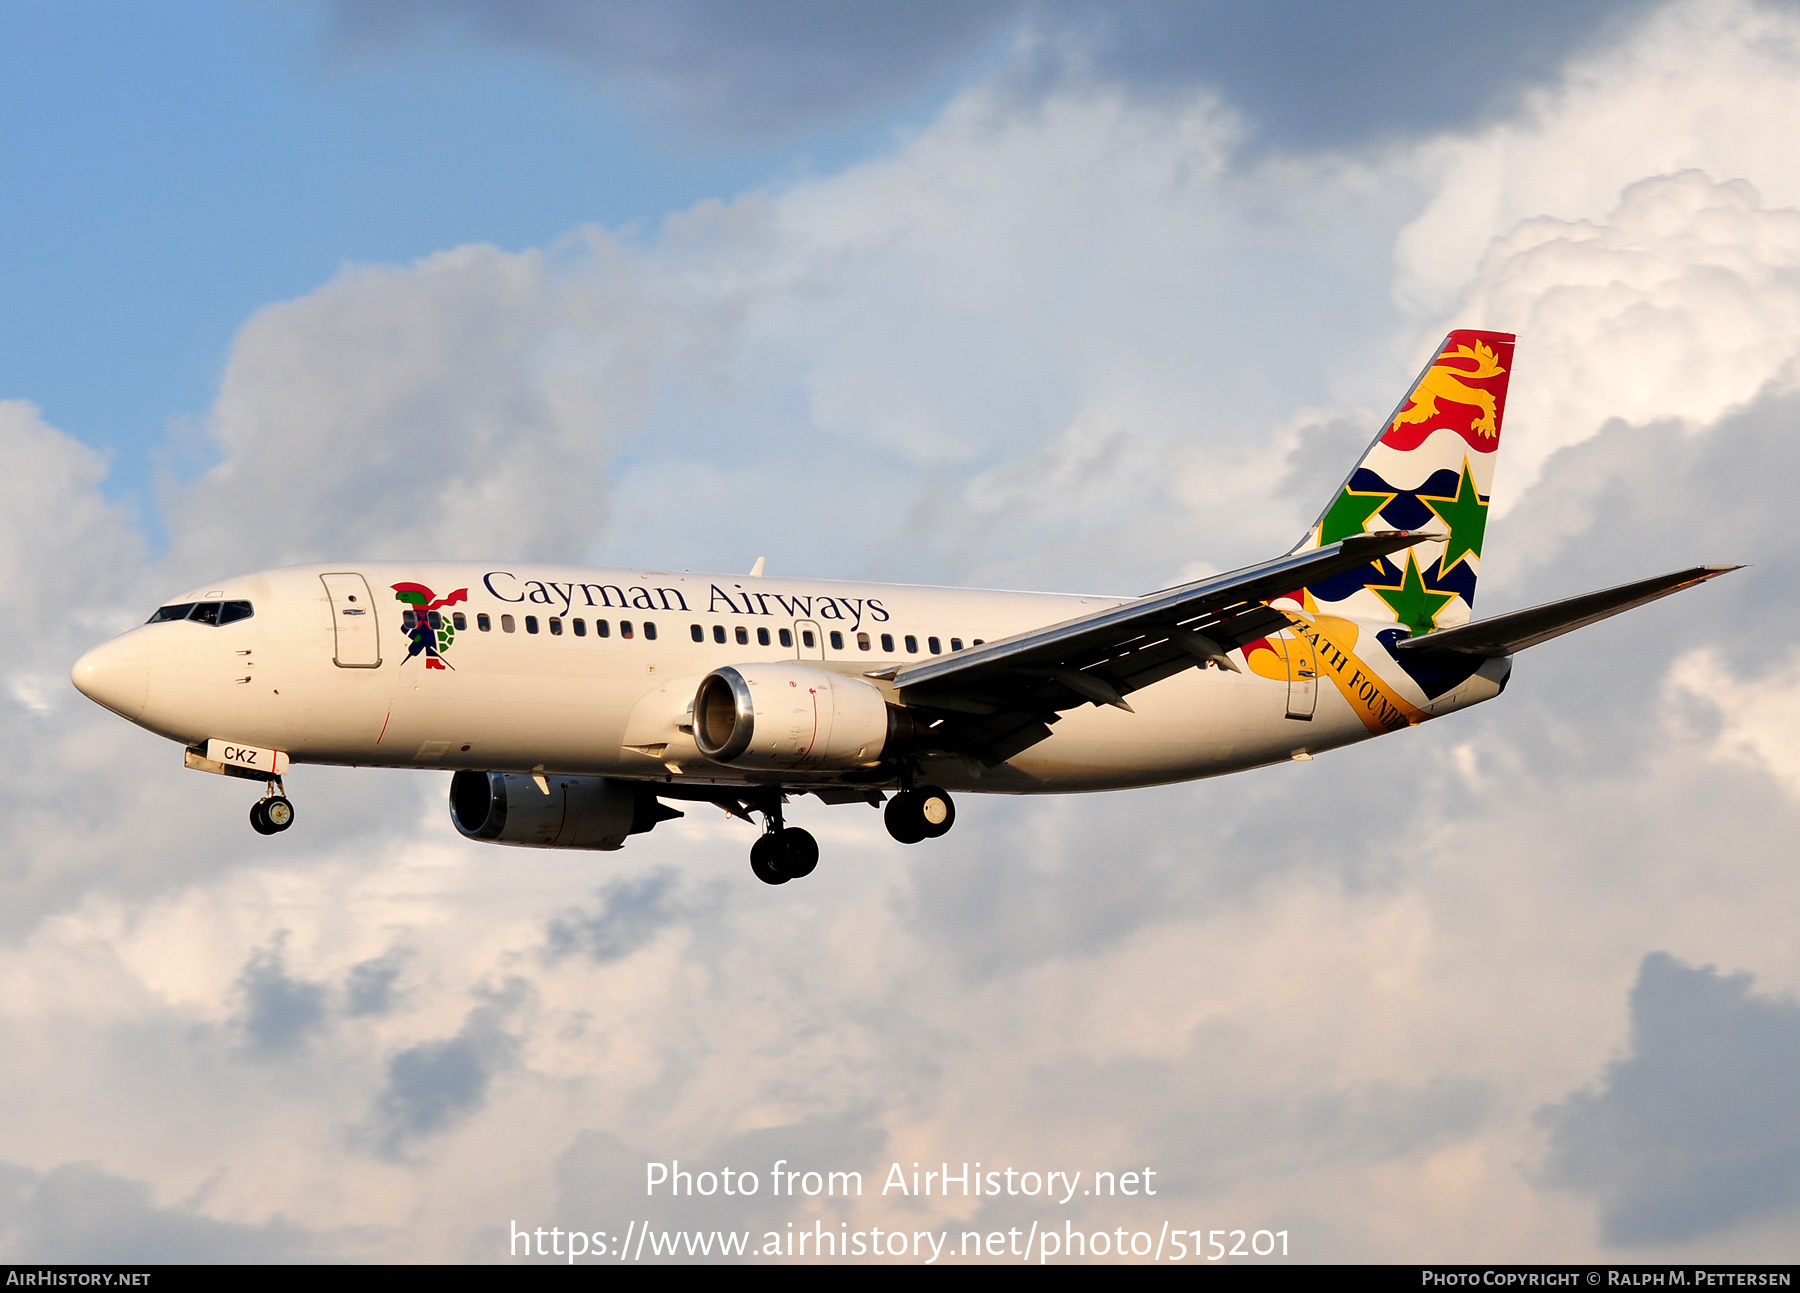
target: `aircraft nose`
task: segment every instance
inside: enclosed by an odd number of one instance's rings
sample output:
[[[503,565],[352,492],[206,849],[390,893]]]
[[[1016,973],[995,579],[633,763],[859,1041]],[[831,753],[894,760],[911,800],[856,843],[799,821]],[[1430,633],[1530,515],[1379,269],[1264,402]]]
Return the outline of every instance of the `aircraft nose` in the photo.
[[[133,632],[95,647],[78,660],[72,668],[71,677],[76,688],[93,701],[129,720],[135,721],[145,708],[150,674],[148,655],[142,637]]]

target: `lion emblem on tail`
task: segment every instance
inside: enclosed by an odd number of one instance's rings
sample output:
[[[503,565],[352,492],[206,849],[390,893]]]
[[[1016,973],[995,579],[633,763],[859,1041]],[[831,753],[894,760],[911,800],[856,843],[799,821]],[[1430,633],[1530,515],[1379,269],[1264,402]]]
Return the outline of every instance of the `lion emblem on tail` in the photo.
[[[1478,408],[1481,412],[1470,428],[1485,438],[1494,438],[1498,434],[1495,396],[1489,391],[1466,385],[1462,379],[1483,379],[1501,375],[1505,370],[1500,367],[1494,349],[1478,341],[1473,347],[1465,344],[1439,358],[1415,387],[1408,406],[1395,417],[1391,429],[1407,424],[1420,423],[1438,415],[1438,400]],[[1468,361],[1474,367],[1459,367],[1459,361]]]

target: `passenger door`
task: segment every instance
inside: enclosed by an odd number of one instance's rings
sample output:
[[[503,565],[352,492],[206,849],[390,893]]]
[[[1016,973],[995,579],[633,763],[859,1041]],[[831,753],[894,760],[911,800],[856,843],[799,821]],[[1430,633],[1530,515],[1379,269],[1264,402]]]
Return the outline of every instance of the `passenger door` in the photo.
[[[360,573],[336,572],[321,575],[331,606],[335,640],[335,663],[342,668],[376,668],[381,664],[378,619],[366,580]]]

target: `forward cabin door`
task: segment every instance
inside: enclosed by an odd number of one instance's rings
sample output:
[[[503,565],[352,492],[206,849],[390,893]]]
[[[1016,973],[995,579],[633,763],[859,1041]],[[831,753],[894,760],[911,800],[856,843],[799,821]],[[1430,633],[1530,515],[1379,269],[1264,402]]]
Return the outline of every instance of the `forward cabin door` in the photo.
[[[1309,720],[1314,716],[1317,693],[1317,671],[1315,651],[1310,640],[1291,633],[1284,633],[1280,639],[1287,657],[1288,687],[1286,718]]]
[[[335,663],[342,668],[376,668],[381,664],[376,610],[366,581],[360,573],[340,572],[321,575],[331,606],[335,638]]]
[[[794,638],[797,659],[808,660],[824,660],[824,638],[818,624],[810,620],[799,620],[794,623]]]

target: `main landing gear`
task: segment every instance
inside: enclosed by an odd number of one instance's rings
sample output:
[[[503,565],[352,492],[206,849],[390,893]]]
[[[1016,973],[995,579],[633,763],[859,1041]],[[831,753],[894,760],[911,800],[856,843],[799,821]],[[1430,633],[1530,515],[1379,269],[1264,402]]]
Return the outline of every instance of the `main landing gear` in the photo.
[[[818,864],[819,850],[815,838],[804,829],[784,826],[779,793],[748,804],[750,810],[762,813],[765,831],[752,847],[750,858],[752,873],[765,884],[778,885],[811,874]],[[892,838],[906,845],[945,835],[955,823],[955,806],[949,794],[935,785],[903,789],[888,800],[884,815],[885,824]]]
[[[779,796],[762,808],[765,821],[765,831],[752,847],[750,857],[752,873],[765,884],[776,885],[811,874],[819,861],[819,849],[815,838],[805,829],[784,827]]]
[[[941,837],[951,829],[955,819],[954,803],[948,793],[934,785],[903,790],[890,799],[885,810],[884,819],[887,830],[896,841],[906,844],[918,843],[925,839]]]
[[[271,835],[284,831],[291,826],[294,818],[294,809],[290,800],[286,798],[282,781],[278,778],[269,782],[263,798],[253,805],[249,813],[251,825],[260,835]]]

